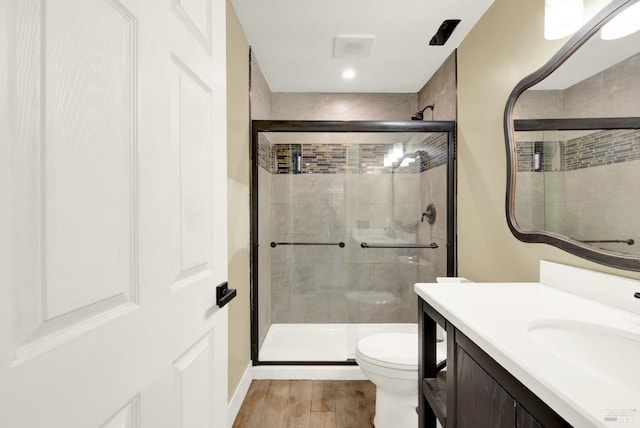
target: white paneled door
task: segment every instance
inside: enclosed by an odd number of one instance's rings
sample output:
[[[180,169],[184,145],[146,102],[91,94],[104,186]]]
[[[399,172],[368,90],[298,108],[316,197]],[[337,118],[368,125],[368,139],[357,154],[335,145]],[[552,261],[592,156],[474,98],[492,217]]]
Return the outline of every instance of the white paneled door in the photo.
[[[225,0],[0,0],[0,428],[134,427],[227,427],[227,308],[216,307],[215,287],[227,278]]]

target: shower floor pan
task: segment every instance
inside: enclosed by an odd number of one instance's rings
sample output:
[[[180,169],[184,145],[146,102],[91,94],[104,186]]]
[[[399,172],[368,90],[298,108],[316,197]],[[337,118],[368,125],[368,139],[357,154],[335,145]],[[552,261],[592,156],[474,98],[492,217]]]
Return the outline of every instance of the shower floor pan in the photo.
[[[391,332],[404,332],[417,333],[417,324],[405,323],[385,323],[383,324],[275,324],[271,325],[259,353],[259,358],[261,362],[278,361],[284,362],[289,361],[294,362],[315,361],[340,362],[354,359],[356,343],[362,338],[373,334]]]

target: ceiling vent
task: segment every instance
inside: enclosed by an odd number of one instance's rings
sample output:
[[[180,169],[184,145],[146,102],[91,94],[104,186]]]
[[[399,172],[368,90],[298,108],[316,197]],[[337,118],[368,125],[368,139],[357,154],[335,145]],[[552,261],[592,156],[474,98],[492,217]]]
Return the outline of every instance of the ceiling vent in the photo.
[[[338,35],[334,37],[334,49],[333,56],[337,59],[362,59],[370,57],[372,52],[375,36],[371,35]]]
[[[435,45],[440,46],[445,44],[453,32],[456,27],[462,20],[456,19],[444,20],[436,33],[432,38],[429,43],[429,45]]]

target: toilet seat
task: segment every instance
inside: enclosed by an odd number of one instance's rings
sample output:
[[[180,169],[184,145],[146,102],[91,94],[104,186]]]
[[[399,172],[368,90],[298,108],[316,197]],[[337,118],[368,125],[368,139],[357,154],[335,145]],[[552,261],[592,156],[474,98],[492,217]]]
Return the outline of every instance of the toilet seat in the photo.
[[[356,355],[364,362],[377,366],[396,370],[413,371],[417,371],[418,367],[418,338],[417,334],[409,333],[379,333],[364,338],[359,341],[356,347]]]

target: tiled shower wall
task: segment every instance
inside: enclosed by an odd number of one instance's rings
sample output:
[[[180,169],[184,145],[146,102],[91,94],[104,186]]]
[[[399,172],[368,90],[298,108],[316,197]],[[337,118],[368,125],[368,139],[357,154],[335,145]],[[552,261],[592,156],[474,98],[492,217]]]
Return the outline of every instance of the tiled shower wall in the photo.
[[[420,282],[435,282],[436,277],[447,277],[447,246],[447,167],[446,163],[426,170],[420,173],[420,194],[419,213],[426,211],[426,207],[432,203],[436,208],[436,221],[430,225],[426,220],[420,222],[418,229],[418,242],[439,244],[437,249],[419,249],[418,265]]]
[[[545,230],[573,237],[578,240],[623,240],[632,239],[637,242],[632,246],[622,243],[596,244],[602,248],[629,253],[640,253],[640,221],[637,213],[640,208],[640,189],[637,185],[640,179],[640,133],[636,130],[615,130],[594,132],[571,140],[558,142],[562,160],[560,170],[550,170],[545,167],[542,172],[533,172],[532,155],[535,143],[518,143],[518,181],[516,199],[516,210],[518,223],[524,230]]]
[[[579,240],[618,240],[635,239],[635,245],[631,246],[623,243],[597,244],[598,247],[629,253],[640,254],[640,215],[640,186],[640,160],[590,168],[577,169],[565,172],[545,174],[545,188],[555,190],[546,198],[545,207],[548,228],[560,231]]]
[[[601,131],[578,138],[572,139],[563,143],[562,158],[562,169],[567,171],[625,162],[630,162],[640,159],[640,130],[613,130]]]
[[[514,111],[514,119],[565,118],[625,117],[637,117],[639,113],[638,108],[638,100],[640,96],[640,53],[631,57],[564,90],[527,90],[517,101]]]
[[[267,163],[266,156],[261,156],[261,178],[268,174],[272,189],[262,210],[270,203],[271,235],[274,241],[327,242],[346,242],[345,248],[334,246],[279,246],[271,249],[269,242],[261,240],[260,251],[270,251],[271,269],[260,273],[261,281],[270,271],[271,303],[271,323],[416,322],[414,283],[434,281],[436,276],[446,276],[446,164],[446,134],[429,135],[418,148],[424,151],[424,161],[405,168],[403,174],[390,174],[391,169],[382,167],[382,157],[391,145],[338,145],[345,150],[322,150],[321,144],[301,144],[303,156],[315,151],[303,149],[308,145],[318,152],[338,154],[322,162],[308,162],[306,174],[277,174],[277,144],[270,148],[264,139],[259,152],[273,156]],[[441,246],[438,250],[361,249],[359,244],[366,236],[359,236],[357,232],[380,231],[391,222],[397,237],[424,243],[436,242]],[[439,207],[439,217],[434,225],[419,222],[421,213],[430,201]],[[386,292],[394,296],[394,303],[387,305],[372,305],[366,301],[377,292]],[[353,165],[348,164],[351,157],[357,160]],[[323,163],[329,163],[333,168],[324,168]]]
[[[618,129],[593,132],[576,138],[557,142],[562,156],[561,170],[568,171],[634,161],[640,159],[640,131],[631,129]],[[543,158],[543,170],[550,170],[544,166],[550,164],[549,160],[544,151],[542,142],[530,142],[520,141],[516,143],[517,163],[518,171],[534,171],[534,165],[533,156],[536,151],[542,152]]]
[[[270,173],[279,174],[286,174],[293,173],[293,158],[297,153],[302,156],[301,174],[332,174],[343,173],[366,174],[402,174],[423,172],[445,164],[447,160],[447,133],[436,133],[427,137],[419,143],[414,151],[417,155],[415,165],[393,169],[383,166],[384,155],[393,148],[393,144],[361,144],[301,143],[273,144],[269,143],[266,138],[261,138],[258,147],[259,165]]]
[[[402,250],[364,250],[359,247],[360,240],[353,231],[359,223],[366,223],[370,228],[381,229],[393,214],[388,192],[393,178],[401,178],[396,189],[402,188],[404,192],[398,192],[394,215],[398,223],[409,223],[415,221],[417,210],[417,174],[405,174],[401,176],[382,175],[330,174],[273,174],[274,192],[272,198],[273,235],[275,240],[311,242],[345,242],[347,246],[279,246],[272,249],[272,322],[321,322],[332,323],[355,322],[415,322],[414,311],[407,311],[407,301],[412,293],[410,289],[416,278],[415,268],[399,269],[397,261]],[[360,302],[360,295],[350,294],[358,291],[384,291],[392,293],[398,300],[392,305],[378,305],[369,309]]]
[[[640,253],[640,221],[637,211],[640,206],[640,196],[638,187],[640,154],[640,133],[636,130],[609,131],[585,132],[560,142],[561,158],[560,166],[552,172],[548,162],[543,162],[545,173],[533,172],[533,157],[535,136],[523,137],[530,142],[519,142],[516,147],[518,154],[518,177],[516,201],[516,212],[519,225],[527,230],[545,230],[554,231],[581,240],[612,239],[636,239],[634,247],[623,244],[598,244],[598,246],[615,251]],[[622,117],[639,115],[637,99],[640,95],[640,53],[564,90],[526,91],[516,104],[515,117],[521,119],[529,118]]]
[[[636,185],[640,180],[640,160],[589,168],[541,173],[533,172],[518,172],[518,182],[516,200],[516,212],[519,225],[527,230],[546,230],[563,234],[579,240],[619,240],[634,239],[636,243],[632,247],[623,243],[598,244],[598,247],[629,253],[640,254],[640,222],[638,214],[640,207],[640,187]]]

